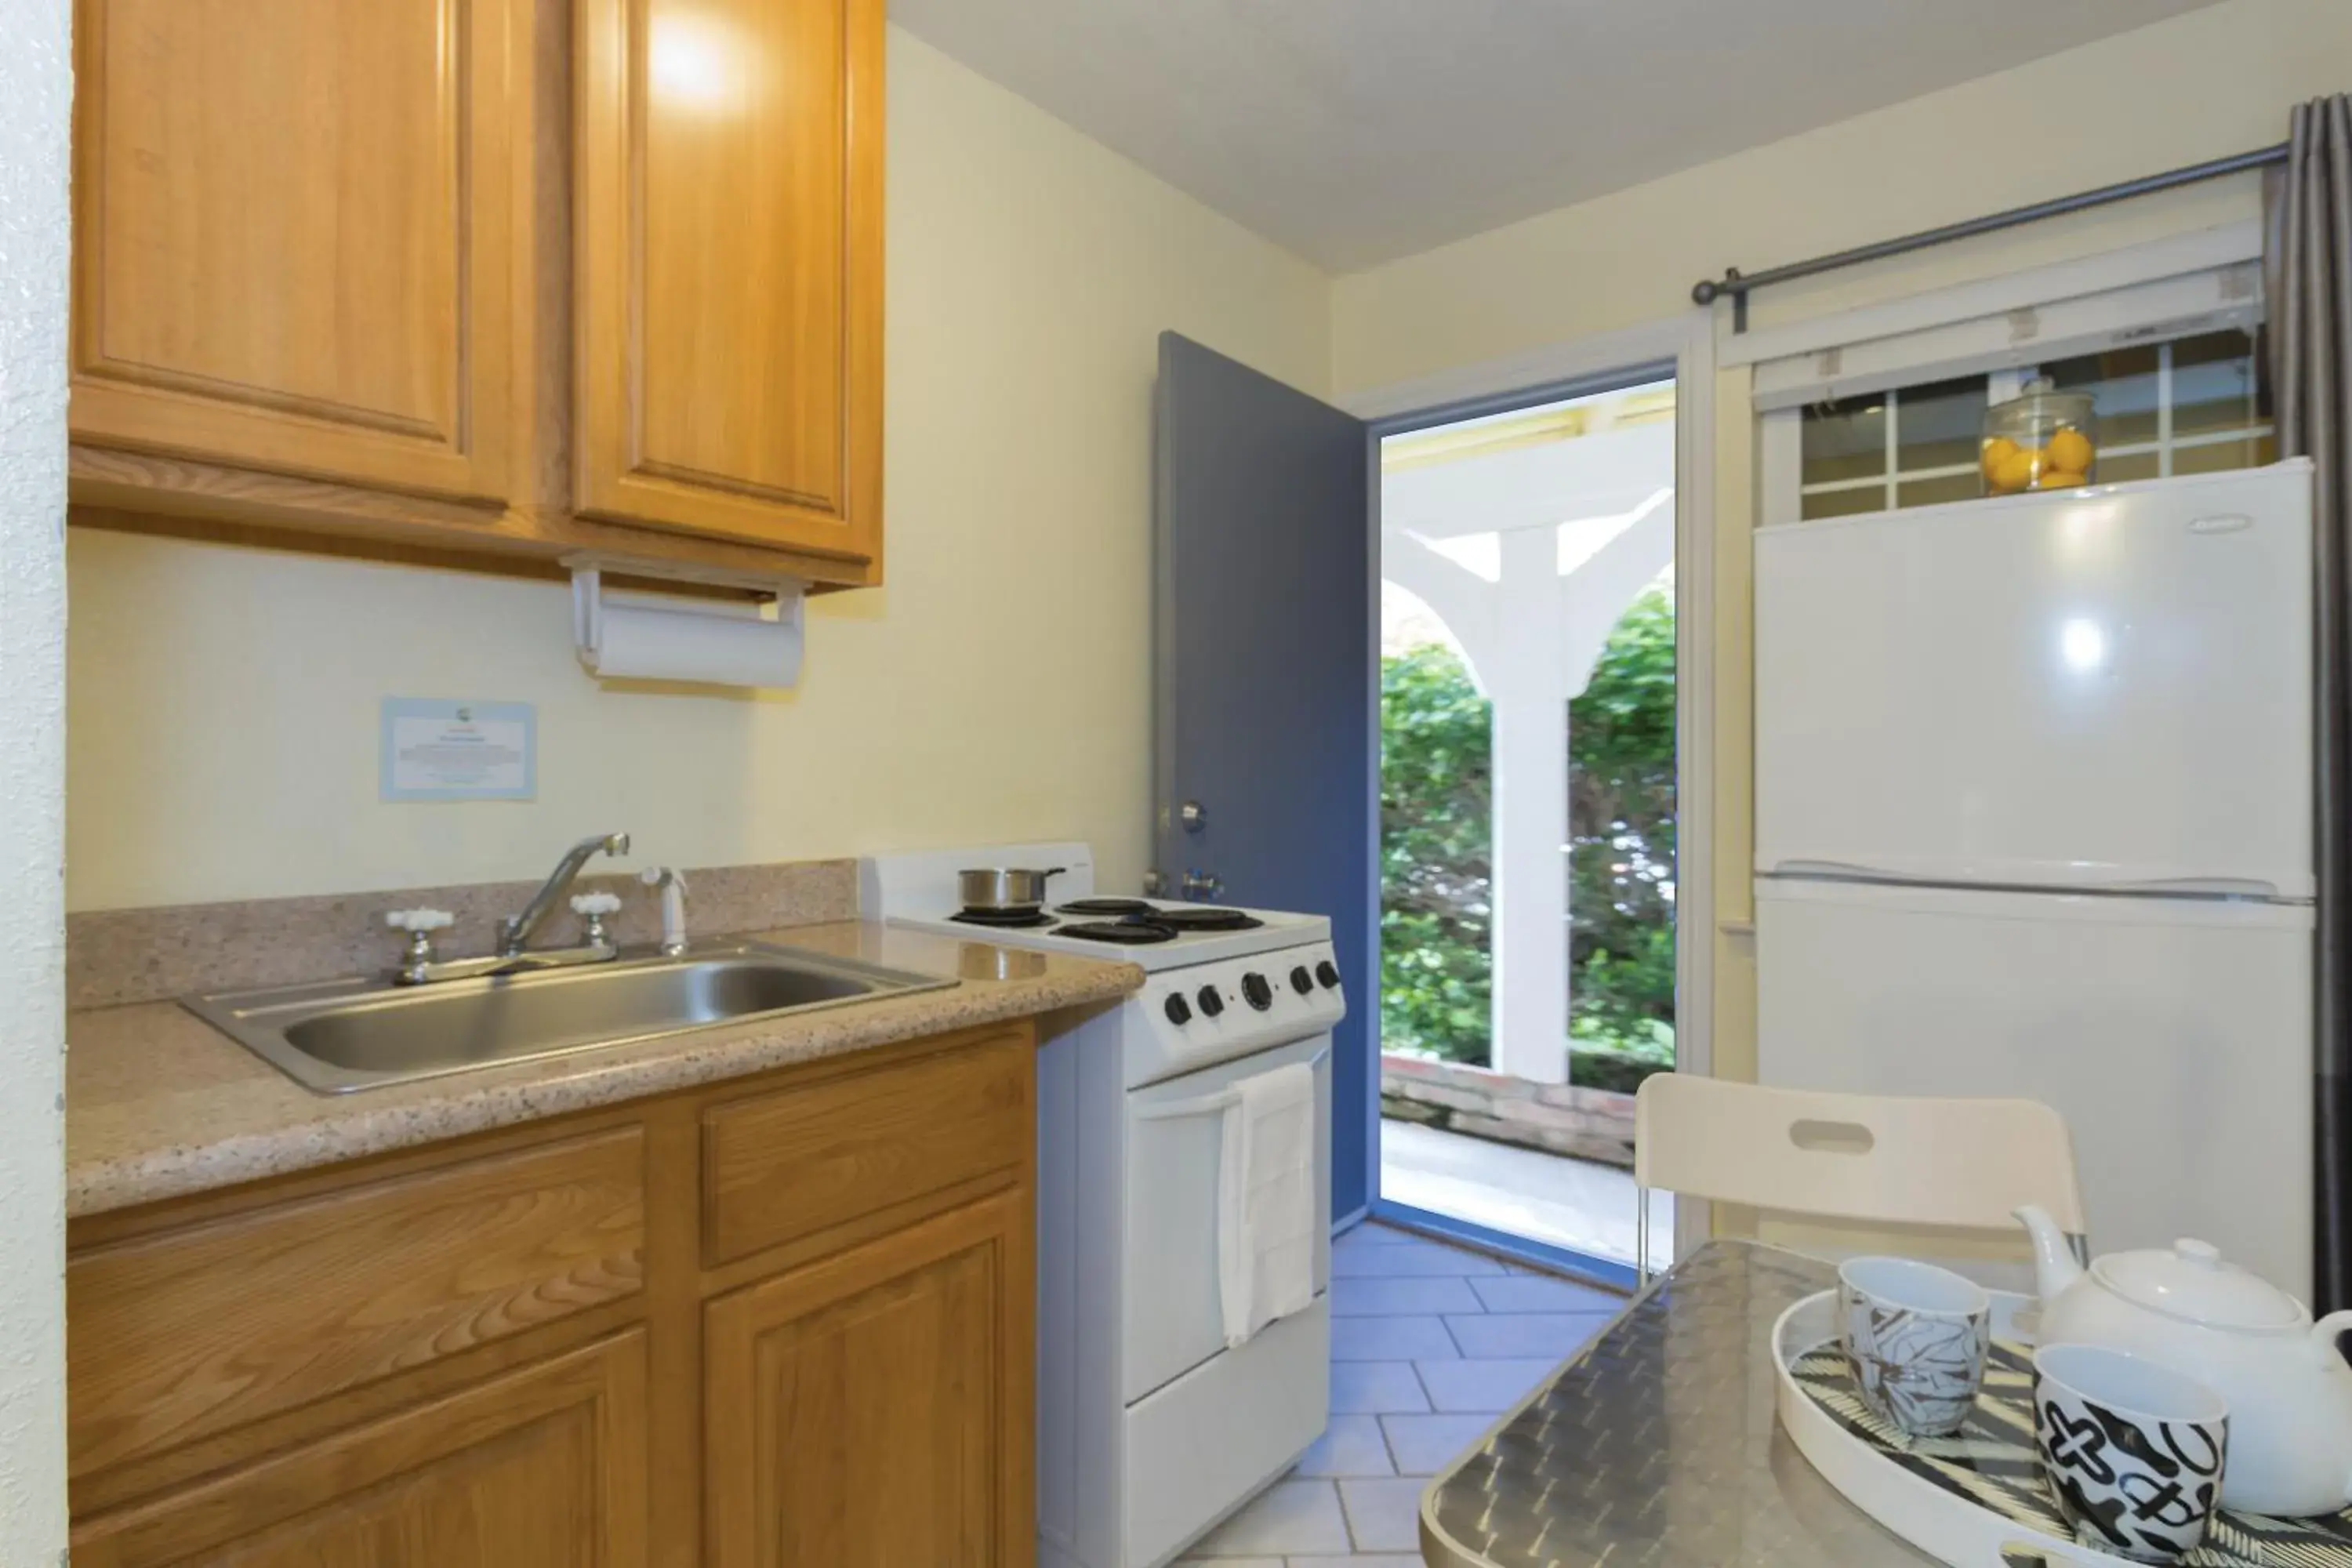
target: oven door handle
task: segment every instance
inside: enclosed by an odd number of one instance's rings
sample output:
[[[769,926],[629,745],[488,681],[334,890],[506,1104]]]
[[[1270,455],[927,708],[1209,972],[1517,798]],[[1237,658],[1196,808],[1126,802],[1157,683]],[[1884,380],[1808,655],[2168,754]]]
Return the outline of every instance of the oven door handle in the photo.
[[[1156,1121],[1221,1113],[1239,1102],[1239,1089],[1230,1088],[1214,1093],[1142,1109],[1133,1112],[1132,1119],[1138,1121]],[[1305,1063],[1310,1071],[1323,1065],[1329,1058],[1329,1047],[1326,1046]]]

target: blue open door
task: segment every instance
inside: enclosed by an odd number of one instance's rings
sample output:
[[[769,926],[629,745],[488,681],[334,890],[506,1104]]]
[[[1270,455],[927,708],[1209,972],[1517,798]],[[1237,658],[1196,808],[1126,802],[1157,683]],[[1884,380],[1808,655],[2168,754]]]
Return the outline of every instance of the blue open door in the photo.
[[[1373,1049],[1380,988],[1373,953],[1379,905],[1374,850],[1377,699],[1370,432],[1361,421],[1172,332],[1160,338],[1154,524],[1154,859],[1161,895],[1324,914],[1330,919],[1349,1006],[1333,1047],[1333,1215],[1345,1220],[1370,1199],[1378,1110]]]

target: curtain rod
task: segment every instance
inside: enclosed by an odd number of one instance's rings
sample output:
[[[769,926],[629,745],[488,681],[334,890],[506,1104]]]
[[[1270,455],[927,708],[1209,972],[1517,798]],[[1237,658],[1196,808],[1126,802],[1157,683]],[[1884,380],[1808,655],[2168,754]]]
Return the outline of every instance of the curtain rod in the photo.
[[[2285,162],[2290,146],[2280,144],[1908,235],[1748,275],[1732,267],[1720,279],[1702,279],[1691,291],[1694,301],[1705,306],[1727,294],[1734,303],[1734,333],[1747,331],[1748,293],[1758,289],[2115,202]]]

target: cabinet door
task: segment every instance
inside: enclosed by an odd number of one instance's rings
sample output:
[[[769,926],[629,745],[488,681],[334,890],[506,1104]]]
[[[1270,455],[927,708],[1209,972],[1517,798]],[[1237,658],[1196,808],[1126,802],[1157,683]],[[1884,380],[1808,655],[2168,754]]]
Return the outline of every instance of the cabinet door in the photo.
[[[592,515],[861,560],[879,555],[881,497],[883,0],[582,0],[578,507]]]
[[[143,1568],[163,1564],[234,1563],[244,1568],[640,1568],[646,1560],[646,1375],[644,1334],[634,1331],[155,1500],[77,1522],[70,1549],[78,1568]]]
[[[79,0],[76,28],[75,276],[70,425],[76,440],[389,488],[497,500],[506,489],[509,432],[513,156],[530,141],[511,117],[529,110],[510,81],[523,0]]]
[[[1032,1195],[1025,1187],[948,1214],[846,1254],[749,1286],[709,1304],[705,1337],[710,1561],[719,1568],[905,1568],[910,1564],[1009,1568],[1033,1561],[1034,1527],[1032,1447]]]

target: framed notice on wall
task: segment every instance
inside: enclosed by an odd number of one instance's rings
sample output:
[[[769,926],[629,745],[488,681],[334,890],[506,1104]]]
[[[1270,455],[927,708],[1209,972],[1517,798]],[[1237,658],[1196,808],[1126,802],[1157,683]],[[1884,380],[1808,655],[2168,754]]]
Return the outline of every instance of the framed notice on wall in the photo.
[[[527,703],[386,698],[382,704],[380,752],[381,799],[390,802],[533,799],[536,791],[535,708]]]

